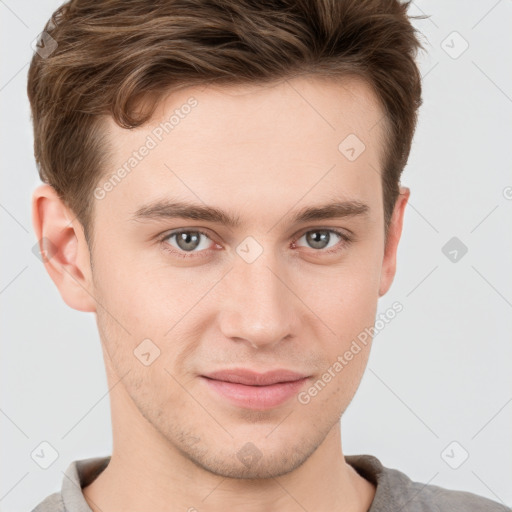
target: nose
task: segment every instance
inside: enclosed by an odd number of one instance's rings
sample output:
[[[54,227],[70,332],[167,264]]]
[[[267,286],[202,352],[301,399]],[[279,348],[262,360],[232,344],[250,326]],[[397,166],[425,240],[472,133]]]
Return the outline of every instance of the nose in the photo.
[[[244,342],[254,348],[273,348],[281,342],[297,334],[299,314],[297,308],[300,303],[289,288],[288,280],[282,267],[278,267],[273,258],[265,258],[261,255],[256,261],[249,263],[239,259],[224,280],[224,289],[222,295],[225,299],[220,307],[219,318],[220,328],[223,335],[231,340]]]

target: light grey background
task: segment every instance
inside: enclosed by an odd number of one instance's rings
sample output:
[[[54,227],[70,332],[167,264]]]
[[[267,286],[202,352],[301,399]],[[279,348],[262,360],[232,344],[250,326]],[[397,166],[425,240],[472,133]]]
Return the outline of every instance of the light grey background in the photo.
[[[512,120],[512,0],[416,1],[409,14],[430,13],[430,19],[413,22],[423,34],[428,52],[418,57],[424,79],[424,101],[410,159],[401,182],[412,189],[399,251],[397,276],[389,293],[378,302],[381,313],[398,299],[405,309],[375,338],[369,364],[355,399],[344,416],[342,437],[345,454],[366,453],[378,456],[385,466],[399,469],[418,481],[472,492],[512,506],[512,378],[512,272],[510,268],[512,249],[512,174],[511,170]],[[2,333],[0,431],[3,447],[0,478],[0,510],[27,511],[49,494],[60,489],[64,471],[72,460],[111,454],[111,431],[108,391],[94,315],[76,311],[67,307],[32,249],[36,241],[31,222],[30,201],[32,190],[39,182],[33,157],[26,82],[32,43],[60,1],[0,1],[1,68],[0,83],[1,131],[0,135],[2,171],[0,192],[1,256],[0,292]],[[60,455],[48,469],[41,469],[30,456],[43,440],[49,442]],[[467,245],[468,253],[453,263],[441,249],[454,236]],[[470,457],[457,469],[451,469],[463,454],[465,449]],[[470,46],[460,56],[465,40]]]

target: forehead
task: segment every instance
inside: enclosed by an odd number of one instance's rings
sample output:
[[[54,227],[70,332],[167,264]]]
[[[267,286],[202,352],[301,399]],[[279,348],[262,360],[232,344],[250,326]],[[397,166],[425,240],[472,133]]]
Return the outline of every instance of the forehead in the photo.
[[[335,80],[308,76],[268,84],[190,87],[176,91],[161,100],[151,120],[143,126],[132,130],[123,129],[107,118],[107,133],[112,149],[109,162],[99,183],[100,187],[121,169],[125,170],[102,202],[101,208],[108,202],[113,209],[124,208],[125,214],[131,214],[149,201],[163,198],[167,195],[214,205],[232,204],[234,211],[242,211],[247,204],[259,205],[263,215],[271,214],[273,204],[299,205],[333,197],[379,202],[381,157],[384,142],[382,126],[383,112],[370,86],[354,76]]]

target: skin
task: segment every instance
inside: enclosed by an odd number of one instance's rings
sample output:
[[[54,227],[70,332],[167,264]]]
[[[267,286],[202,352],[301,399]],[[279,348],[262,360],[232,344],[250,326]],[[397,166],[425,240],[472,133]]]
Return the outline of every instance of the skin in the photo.
[[[199,103],[112,191],[94,204],[94,244],[90,254],[81,225],[48,185],[39,186],[33,194],[33,222],[37,237],[50,239],[56,251],[44,264],[66,303],[74,309],[95,313],[106,366],[112,413],[113,449],[110,464],[83,493],[93,511],[235,510],[262,511],[340,510],[358,512],[369,510],[376,488],[345,462],[341,444],[341,418],[356,392],[369,359],[370,342],[306,405],[294,397],[277,407],[258,411],[236,406],[207,388],[199,375],[223,368],[244,367],[260,372],[283,367],[311,376],[302,389],[307,390],[349,347],[358,334],[375,322],[378,298],[388,291],[396,271],[396,253],[410,190],[402,186],[385,241],[381,173],[384,138],[380,122],[384,115],[370,87],[354,77],[337,82],[304,76],[268,85],[190,87],[163,98],[151,122],[134,130],[123,130],[107,117],[104,126],[112,150],[103,182],[140,146],[155,127],[193,96]],[[233,229],[216,222],[183,219],[129,220],[134,212],[144,204],[165,197],[217,207],[240,217],[241,225]],[[306,206],[319,206],[333,200],[359,200],[369,206],[368,215],[290,223],[294,212]],[[179,246],[175,237],[160,241],[155,237],[183,228],[208,232],[191,256]],[[352,235],[354,240],[346,245],[332,232],[328,248],[339,247],[332,255],[312,244],[306,234],[333,228]],[[350,132],[356,134],[367,147],[355,161],[349,161],[337,147]],[[148,367],[133,355],[133,350],[149,337],[161,353]],[[256,260],[249,264],[235,250],[250,235],[264,250]],[[255,464],[243,465],[236,454],[250,441],[262,456]],[[165,246],[188,256],[184,259],[164,250]]]

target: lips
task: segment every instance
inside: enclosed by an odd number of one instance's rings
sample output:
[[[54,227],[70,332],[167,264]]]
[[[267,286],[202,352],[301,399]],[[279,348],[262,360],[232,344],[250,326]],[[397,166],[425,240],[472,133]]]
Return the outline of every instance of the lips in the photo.
[[[284,369],[278,369],[262,373],[258,373],[251,370],[243,369],[231,369],[212,372],[202,376],[207,378],[221,381],[248,385],[253,386],[263,386],[286,382],[291,382],[303,379],[308,376],[307,375]]]
[[[238,407],[249,409],[264,410],[274,408],[284,404],[297,394],[310,378],[306,375],[283,369],[279,369],[263,373],[259,373],[245,369],[231,369],[208,373],[200,378],[216,399],[220,399]]]

